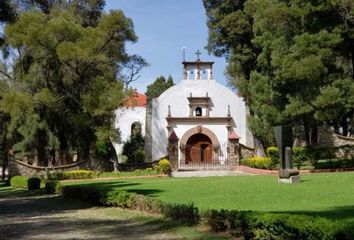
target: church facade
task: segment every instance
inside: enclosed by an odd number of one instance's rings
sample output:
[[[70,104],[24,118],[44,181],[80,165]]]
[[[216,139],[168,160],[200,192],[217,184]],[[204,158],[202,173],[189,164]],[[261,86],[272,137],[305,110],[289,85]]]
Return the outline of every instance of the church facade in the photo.
[[[168,157],[174,170],[196,169],[201,170],[230,170],[235,168],[243,156],[252,153],[254,146],[253,136],[247,127],[247,119],[248,109],[243,99],[226,87],[218,83],[213,77],[213,62],[203,62],[199,58],[195,61],[183,62],[183,78],[181,82],[169,88],[157,98],[151,100],[145,107],[139,106],[117,110],[117,118],[116,127],[120,129],[123,142],[134,128],[132,124],[139,121],[144,128],[146,157],[149,161],[153,161]],[[117,153],[120,154],[122,144],[115,144]]]

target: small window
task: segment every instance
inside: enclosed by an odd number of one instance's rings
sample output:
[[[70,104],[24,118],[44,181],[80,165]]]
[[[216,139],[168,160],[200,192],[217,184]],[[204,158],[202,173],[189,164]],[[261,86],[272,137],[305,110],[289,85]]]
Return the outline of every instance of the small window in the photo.
[[[196,116],[202,116],[202,111],[201,107],[196,107],[195,112]]]
[[[133,124],[131,126],[131,135],[133,136],[137,136],[135,135],[139,134],[141,135],[141,131],[142,127],[140,122],[133,122]]]

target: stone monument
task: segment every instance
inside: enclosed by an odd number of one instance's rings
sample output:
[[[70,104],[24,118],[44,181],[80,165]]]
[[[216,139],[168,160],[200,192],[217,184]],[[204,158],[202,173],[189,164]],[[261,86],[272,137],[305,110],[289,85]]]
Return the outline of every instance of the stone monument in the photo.
[[[293,141],[292,133],[292,129],[291,126],[275,126],[274,130],[276,141],[278,147],[280,162],[279,176],[278,181],[284,183],[289,183],[289,184],[301,182],[300,181],[299,169],[293,169],[292,162],[291,149]]]

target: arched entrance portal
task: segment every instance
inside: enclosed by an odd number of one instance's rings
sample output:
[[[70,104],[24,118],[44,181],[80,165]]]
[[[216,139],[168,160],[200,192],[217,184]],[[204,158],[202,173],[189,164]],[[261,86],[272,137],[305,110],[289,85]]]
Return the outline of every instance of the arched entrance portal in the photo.
[[[197,134],[192,135],[187,141],[185,150],[186,164],[191,163],[189,162],[196,163],[211,163],[212,161],[213,151],[212,142],[210,138],[206,135],[201,133],[197,133]]]

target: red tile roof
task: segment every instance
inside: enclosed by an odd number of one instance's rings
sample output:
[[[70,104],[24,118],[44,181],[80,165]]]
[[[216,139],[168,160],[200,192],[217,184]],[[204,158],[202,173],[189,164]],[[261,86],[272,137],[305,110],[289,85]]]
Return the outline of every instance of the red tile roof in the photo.
[[[143,94],[138,92],[135,90],[132,94],[125,102],[123,105],[126,107],[145,107],[147,102],[147,96]]]
[[[237,133],[233,130],[232,129],[229,133],[228,139],[233,140],[238,140],[240,138]]]
[[[178,139],[178,138],[174,131],[172,130],[169,134],[168,140],[169,139],[171,141],[179,140]]]

